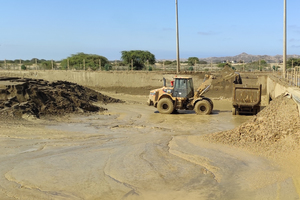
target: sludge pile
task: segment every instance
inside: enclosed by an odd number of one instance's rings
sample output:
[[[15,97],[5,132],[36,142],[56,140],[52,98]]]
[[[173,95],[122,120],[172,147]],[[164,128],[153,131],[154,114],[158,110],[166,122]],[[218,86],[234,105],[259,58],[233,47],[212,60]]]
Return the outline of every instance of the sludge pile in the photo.
[[[217,142],[232,145],[249,149],[263,153],[282,151],[287,150],[291,150],[295,148],[299,148],[300,144],[300,120],[297,105],[293,100],[282,95],[278,97],[271,102],[269,106],[264,109],[250,120],[235,129],[223,132],[219,132],[211,135],[206,135],[204,138],[212,142]]]
[[[92,104],[94,102],[100,101],[104,103],[115,103],[122,102],[121,100],[112,98],[85,87],[72,83],[64,81],[50,82],[40,79],[28,79],[0,77],[0,112],[2,115],[15,116],[20,116],[26,113],[36,116],[51,114],[52,115],[57,115],[80,112],[96,112],[105,110],[105,108],[99,107]]]

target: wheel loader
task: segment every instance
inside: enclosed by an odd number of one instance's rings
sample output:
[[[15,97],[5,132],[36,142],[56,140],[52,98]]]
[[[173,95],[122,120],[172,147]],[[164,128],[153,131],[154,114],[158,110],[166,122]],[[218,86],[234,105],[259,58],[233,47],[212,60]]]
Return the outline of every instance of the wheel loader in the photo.
[[[213,109],[213,104],[212,100],[202,95],[209,90],[212,80],[215,77],[211,75],[210,76],[206,75],[204,81],[196,91],[194,91],[193,80],[189,77],[174,77],[174,81],[172,81],[172,87],[167,87],[165,78],[164,80],[164,86],[158,89],[152,90],[150,92],[149,98],[147,102],[148,105],[156,107],[161,114],[169,114],[174,113],[178,110],[194,110],[196,114],[202,115],[206,115],[211,113]]]

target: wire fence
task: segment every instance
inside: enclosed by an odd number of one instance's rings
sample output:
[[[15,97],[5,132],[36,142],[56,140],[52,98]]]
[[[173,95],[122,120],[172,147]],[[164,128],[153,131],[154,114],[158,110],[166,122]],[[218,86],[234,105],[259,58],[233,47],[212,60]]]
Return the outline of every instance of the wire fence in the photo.
[[[6,63],[4,64],[0,64],[0,69],[3,70],[11,70],[15,71],[20,70],[38,70],[36,71],[45,70],[58,70],[87,71],[132,71],[134,70],[133,66],[129,65],[121,66],[117,64],[111,64],[109,68],[107,68],[104,66],[97,65],[92,67],[88,67],[83,65],[70,65],[66,67],[61,67],[59,64],[55,63],[51,65],[36,64],[28,65],[12,63]],[[216,71],[220,70],[220,69],[217,64],[197,64],[193,66],[190,66],[184,63],[180,65],[180,70],[183,72],[191,72]],[[142,69],[137,71],[157,71],[176,72],[177,70],[177,65],[171,65],[156,64],[152,65],[144,65],[146,66]]]
[[[133,71],[133,65],[127,65],[123,66],[116,62],[110,64],[108,69],[105,65],[100,67],[101,64],[95,65],[92,67],[85,66],[84,64],[74,65],[70,65],[63,67],[58,63],[52,61],[48,63],[48,65],[38,63],[34,64],[27,65],[20,63],[0,63],[0,70],[37,70],[35,71],[42,70],[57,70],[88,71]],[[222,67],[217,67],[220,65],[215,63],[205,64],[196,64],[192,66],[185,63],[180,63],[180,72],[191,72],[189,73],[197,72],[216,72],[222,70]],[[250,64],[235,64],[231,65],[234,70],[241,72],[255,72],[259,71],[268,72],[277,71],[280,67],[276,64],[270,64],[262,66]],[[172,64],[168,65],[157,63],[156,64],[150,65],[145,64],[145,67],[138,71],[152,71],[177,72],[177,65]]]
[[[284,76],[282,72],[279,74],[277,72],[277,77],[284,80],[286,82],[291,86],[293,86],[300,87],[300,66],[295,66],[297,67],[287,69],[286,73],[285,74]]]

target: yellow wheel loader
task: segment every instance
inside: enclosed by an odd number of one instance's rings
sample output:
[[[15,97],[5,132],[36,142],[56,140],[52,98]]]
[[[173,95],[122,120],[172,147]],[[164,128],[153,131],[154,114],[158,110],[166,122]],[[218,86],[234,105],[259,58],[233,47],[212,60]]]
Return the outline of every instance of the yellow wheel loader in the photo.
[[[175,112],[178,110],[194,110],[197,114],[202,115],[206,114],[206,115],[211,113],[213,109],[213,104],[212,100],[202,95],[209,90],[213,78],[214,78],[211,74],[210,76],[206,75],[206,77],[204,81],[196,91],[194,91],[193,80],[189,77],[174,77],[174,81],[172,81],[172,87],[167,87],[165,78],[164,80],[164,86],[158,89],[152,90],[150,92],[149,98],[147,102],[148,105],[156,107],[161,114],[170,114]]]

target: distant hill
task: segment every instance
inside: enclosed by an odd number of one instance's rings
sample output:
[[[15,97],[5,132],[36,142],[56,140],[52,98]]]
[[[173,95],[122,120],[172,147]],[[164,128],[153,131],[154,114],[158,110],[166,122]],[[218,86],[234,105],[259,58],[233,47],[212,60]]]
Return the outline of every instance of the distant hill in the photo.
[[[268,55],[252,55],[244,52],[240,54],[235,56],[217,57],[211,57],[203,58],[199,58],[199,60],[203,60],[208,62],[208,63],[212,62],[214,63],[226,61],[230,62],[233,61],[240,62],[238,61],[243,61],[246,63],[252,62],[260,60],[264,60],[268,63],[275,63],[282,62],[283,58],[283,56],[281,55],[272,56]],[[287,55],[287,58],[300,58],[300,55]],[[180,60],[184,62],[185,61],[187,61],[187,58],[181,58]]]
[[[204,60],[208,62],[212,62],[233,61],[240,62],[238,61],[243,61],[246,63],[260,60],[264,60],[269,63],[275,63],[282,62],[283,58],[283,56],[281,55],[272,56],[268,55],[253,55],[245,53],[241,53],[241,54],[235,56],[219,57],[212,57],[200,59],[200,60]],[[288,55],[287,58],[300,58],[300,55]]]

